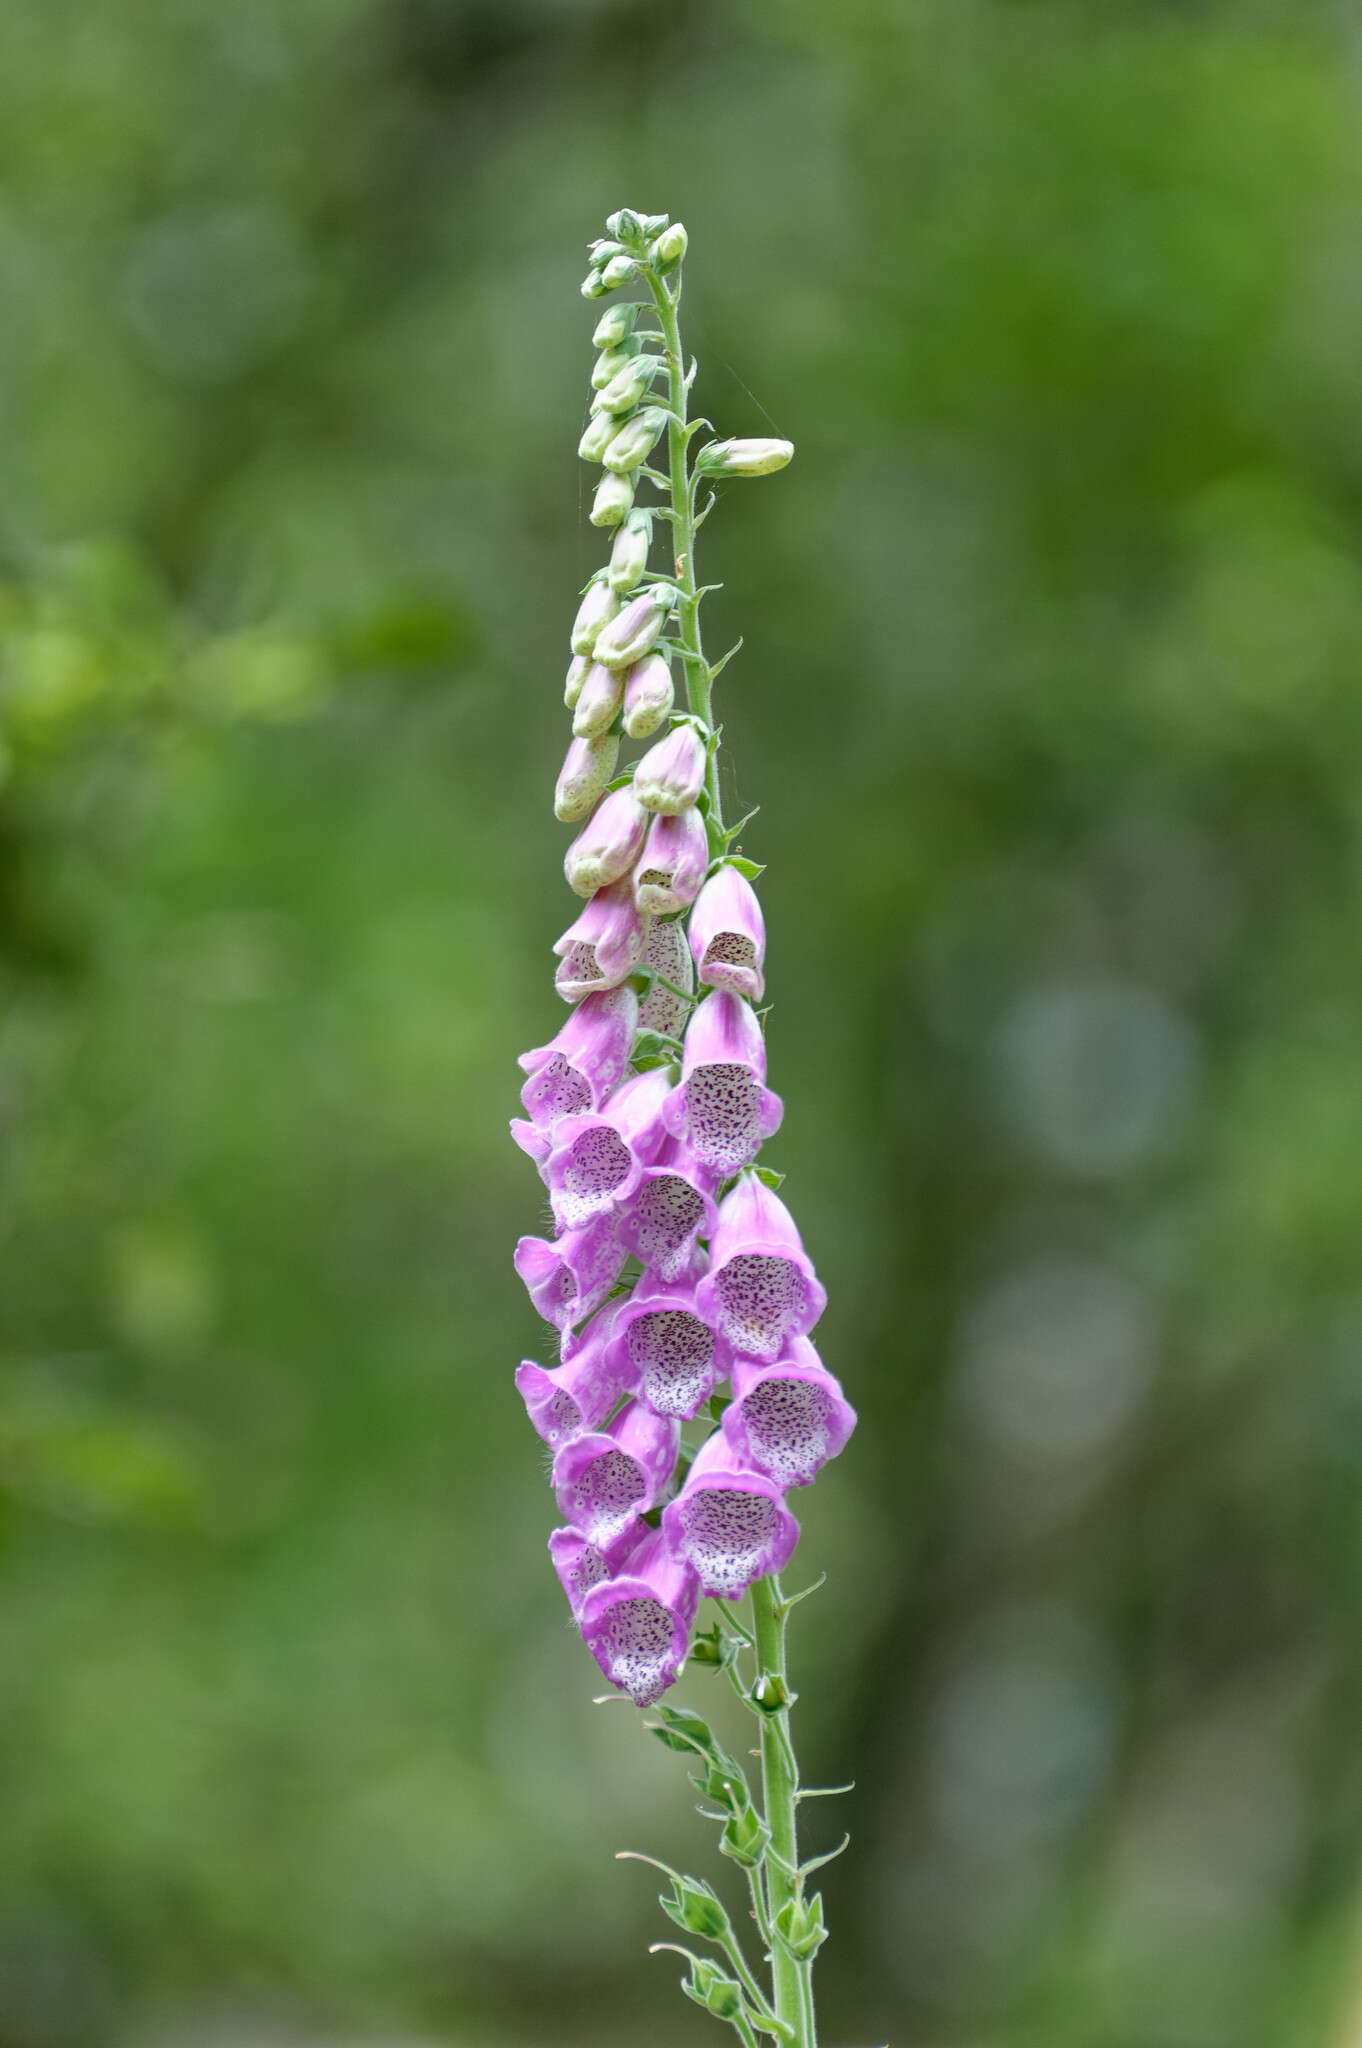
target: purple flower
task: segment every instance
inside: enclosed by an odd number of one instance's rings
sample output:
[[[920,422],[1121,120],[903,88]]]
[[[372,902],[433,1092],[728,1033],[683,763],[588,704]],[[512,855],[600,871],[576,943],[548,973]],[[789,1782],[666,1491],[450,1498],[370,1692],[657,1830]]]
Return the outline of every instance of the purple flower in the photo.
[[[583,1636],[605,1677],[641,1706],[652,1705],[675,1680],[685,1659],[698,1602],[698,1579],[692,1567],[672,1556],[660,1531],[650,1532],[624,1564],[618,1576],[588,1589],[578,1618]]]
[[[690,943],[700,982],[759,1002],[764,994],[765,927],[760,904],[749,882],[735,867],[726,864],[703,886],[690,920]]]
[[[765,1088],[765,1044],[755,1012],[739,997],[717,990],[703,1000],[693,1014],[684,1040],[682,1078],[663,1112],[671,1135],[683,1139],[700,1162],[725,1178],[752,1163],[763,1140],[777,1131],[783,1114],[781,1099]]]
[[[639,1520],[629,1524],[619,1539],[605,1550],[598,1549],[575,1530],[568,1528],[556,1529],[548,1539],[549,1553],[575,1619],[579,1619],[583,1600],[592,1588],[611,1578],[616,1567],[635,1550],[642,1539],[652,1534],[646,1523]]]
[[[606,1213],[552,1242],[526,1235],[518,1241],[514,1259],[515,1269],[526,1286],[537,1312],[560,1331],[560,1351],[564,1360],[574,1355],[581,1341],[573,1336],[575,1326],[602,1306],[617,1281],[626,1257],[615,1216]]]
[[[619,1226],[623,1244],[660,1282],[673,1283],[689,1272],[698,1238],[712,1236],[717,1216],[711,1196],[716,1177],[692,1158],[684,1145],[669,1136],[651,1166],[641,1174],[635,1187],[619,1206]]]
[[[754,1173],[745,1173],[719,1206],[717,1227],[710,1245],[710,1270],[697,1285],[697,1308],[737,1354],[770,1363],[779,1359],[789,1339],[806,1334],[816,1323],[826,1304],[826,1295],[804,1250],[787,1206]]]
[[[613,1543],[632,1519],[653,1507],[675,1466],[680,1439],[680,1422],[657,1416],[636,1400],[630,1401],[604,1430],[585,1434],[563,1445],[555,1456],[552,1477],[558,1504],[569,1523],[600,1549]]]
[[[670,714],[674,703],[674,688],[669,662],[664,652],[656,650],[632,665],[626,674],[623,701],[623,723],[625,734],[638,740],[651,736]]]
[[[655,743],[636,765],[634,785],[636,795],[645,808],[662,813],[680,813],[694,806],[704,786],[707,757],[705,739],[692,723],[684,722],[673,727]]]
[[[650,819],[629,787],[609,791],[570,846],[563,862],[567,884],[579,895],[587,897],[627,875],[643,849]]]
[[[574,710],[572,731],[578,737],[595,737],[605,733],[614,721],[622,702],[624,678],[621,671],[606,666],[598,660],[593,662],[578,694]]]
[[[570,1361],[550,1371],[531,1361],[523,1361],[515,1376],[515,1384],[524,1401],[532,1424],[542,1439],[554,1449],[578,1436],[597,1429],[624,1394],[632,1390],[628,1351],[609,1346],[616,1308],[607,1303],[583,1333],[580,1347]]]
[[[553,1128],[551,1146],[542,1165],[557,1230],[569,1231],[608,1211],[634,1193],[643,1169],[655,1158],[667,1136],[660,1117],[671,1087],[665,1070],[657,1068],[632,1077],[619,1087],[597,1114],[559,1119]]]
[[[622,1377],[628,1376],[640,1400],[659,1416],[692,1419],[728,1369],[728,1349],[696,1312],[694,1287],[682,1279],[668,1284],[646,1274],[629,1298],[618,1308],[607,1343],[612,1369]]]
[[[610,731],[589,739],[574,737],[570,742],[556,786],[554,803],[555,815],[561,822],[574,823],[586,817],[614,775],[619,749],[619,737]]]
[[[643,965],[651,966],[675,988],[690,996],[694,988],[694,967],[681,923],[650,919],[645,939]],[[669,989],[656,984],[644,1000],[639,1013],[639,1026],[680,1040],[690,1008],[689,1004]]]
[[[654,817],[632,876],[634,899],[640,913],[662,916],[686,908],[701,890],[709,855],[704,821],[696,807],[677,814],[661,814]]]
[[[536,1125],[550,1125],[558,1116],[593,1111],[617,1084],[625,1072],[639,1020],[639,1005],[633,990],[623,987],[585,996],[551,1043],[523,1053],[518,1063],[529,1077],[520,1094],[527,1115]]]
[[[627,878],[596,892],[573,924],[562,935],[552,949],[561,957],[554,984],[566,1001],[575,1002],[594,991],[619,984],[638,966],[643,954],[644,930]]]
[[[632,598],[603,627],[594,641],[592,650],[597,660],[613,667],[629,667],[649,653],[657,641],[674,602],[674,593],[668,586],[652,585]]]
[[[723,1415],[722,1430],[731,1454],[740,1464],[761,1471],[782,1488],[810,1484],[823,1465],[842,1450],[857,1421],[836,1379],[824,1369],[812,1344],[800,1336],[792,1340],[779,1362],[766,1367],[744,1359],[732,1367],[733,1399]]]
[[[784,1569],[798,1540],[799,1526],[786,1507],[778,1484],[763,1473],[741,1466],[721,1432],[714,1433],[698,1452],[679,1495],[663,1512],[662,1530],[675,1556],[690,1564],[699,1576],[702,1591],[708,1596],[736,1598],[756,1580]]]

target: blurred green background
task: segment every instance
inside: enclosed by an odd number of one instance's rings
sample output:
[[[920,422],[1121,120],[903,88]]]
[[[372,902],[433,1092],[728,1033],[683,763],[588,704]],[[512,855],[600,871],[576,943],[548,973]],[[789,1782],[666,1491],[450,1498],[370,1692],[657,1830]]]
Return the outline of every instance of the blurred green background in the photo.
[[[308,2048],[337,2042],[679,2048],[719,2033],[675,1992],[649,1872],[611,1859],[625,1845],[710,1869],[682,1766],[606,1706],[543,1555],[554,1510],[510,1374],[543,1340],[509,1263],[541,1192],[506,1135],[519,1051],[557,1028],[548,946],[572,914],[548,795],[566,734],[559,693],[576,590],[601,557],[576,456],[595,313],[578,298],[584,242],[620,203],[684,217],[699,403],[725,433],[787,433],[799,458],[778,481],[730,487],[705,535],[712,647],[747,636],[721,687],[731,800],[764,805],[745,847],[769,864],[773,1075],[788,1114],[771,1152],[832,1295],[819,1341],[863,1415],[849,1452],[802,1504],[801,1570],[832,1575],[794,1631],[807,1767],[858,1791],[810,1812],[810,1848],[856,1835],[825,1884],[834,1937],[820,1966],[827,2048],[1357,2048],[1362,1955],[1362,43],[1354,10],[1307,0],[680,0],[665,10],[614,0],[4,0],[0,7],[0,1121],[0,2043],[6,2048]]]

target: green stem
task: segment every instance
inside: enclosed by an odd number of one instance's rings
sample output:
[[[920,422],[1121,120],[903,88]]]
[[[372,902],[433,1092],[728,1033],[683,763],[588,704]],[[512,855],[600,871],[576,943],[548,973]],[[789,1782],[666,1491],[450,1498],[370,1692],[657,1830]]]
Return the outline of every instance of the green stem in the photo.
[[[688,708],[712,734],[711,673],[704,657],[699,624],[699,597],[695,569],[695,519],[688,471],[686,423],[688,399],[678,317],[682,286],[679,266],[665,278],[649,270],[647,277],[661,329],[668,375],[670,418],[668,427],[669,479],[676,575],[679,587],[678,626]],[[722,827],[716,748],[711,748],[705,780],[711,819],[716,830]]]
[[[775,1855],[766,1862],[764,1874],[769,1918],[773,1928],[780,1910],[799,1892],[798,1878],[790,1875],[798,1865],[796,1814],[797,1773],[789,1731],[789,1710],[784,1706],[776,1712],[762,1712],[761,1743],[765,1817]],[[810,1962],[797,1961],[774,1939],[772,1945],[772,1970],[776,2016],[794,2028],[796,2048],[817,2048]],[[751,1590],[759,1684],[763,1678],[777,1681],[783,1693],[787,1688],[785,1635],[786,1620],[777,1579],[767,1578],[756,1582]]]

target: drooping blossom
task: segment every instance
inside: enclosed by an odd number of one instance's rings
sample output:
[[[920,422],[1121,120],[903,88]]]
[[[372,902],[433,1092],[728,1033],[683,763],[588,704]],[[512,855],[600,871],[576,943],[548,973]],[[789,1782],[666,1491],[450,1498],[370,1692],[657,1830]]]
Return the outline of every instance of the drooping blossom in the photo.
[[[736,1361],[732,1370],[733,1397],[722,1418],[722,1430],[731,1454],[740,1463],[764,1473],[782,1488],[810,1484],[823,1465],[841,1452],[857,1421],[836,1379],[824,1368],[810,1340],[799,1336],[791,1341],[778,1362],[761,1366],[749,1358]]]
[[[664,1112],[669,1131],[687,1144],[697,1159],[725,1177],[741,1170],[755,1159],[763,1141],[778,1129],[783,1111],[780,1099],[765,1087],[766,1057],[764,1037],[754,1012],[741,998],[724,991],[714,991],[695,1009],[684,1039],[682,1077]]]
[[[621,987],[585,996],[553,1040],[520,1056],[519,1064],[529,1077],[520,1094],[528,1118],[537,1125],[549,1125],[559,1116],[594,1110],[623,1078],[639,1020],[639,1003],[633,989]]]
[[[619,1231],[625,1247],[662,1282],[673,1282],[690,1271],[698,1238],[712,1236],[717,1216],[712,1198],[716,1177],[681,1142],[668,1136],[651,1165],[642,1172],[630,1194],[618,1204]]]
[[[652,746],[635,768],[634,791],[645,808],[656,812],[679,813],[694,807],[703,789],[706,763],[706,743],[692,723],[684,722],[676,725]]]
[[[779,1358],[789,1339],[806,1334],[816,1324],[826,1304],[826,1295],[805,1252],[789,1209],[756,1173],[745,1172],[722,1201],[711,1246],[709,1270],[697,1285],[697,1308],[738,1355],[769,1363]]]
[[[610,1579],[616,1568],[634,1552],[642,1540],[652,1533],[641,1519],[627,1525],[619,1538],[603,1550],[592,1544],[576,1530],[569,1528],[556,1529],[547,1540],[550,1557],[575,1619],[579,1619],[585,1597],[592,1588]]]
[[[583,1597],[579,1618],[582,1635],[604,1676],[640,1706],[651,1705],[675,1681],[685,1658],[698,1604],[699,1586],[697,1574],[689,1564],[673,1555],[661,1531],[654,1531],[640,1543],[615,1576],[592,1586]]]
[[[750,882],[732,864],[725,864],[706,882],[696,902],[689,926],[690,944],[700,983],[731,992],[756,1003],[764,996],[765,925],[760,905]]]
[[[606,1346],[611,1370],[634,1387],[638,1399],[658,1416],[693,1419],[729,1367],[729,1353],[725,1343],[697,1312],[694,1285],[681,1278],[668,1282],[646,1274],[616,1311]]]
[[[560,1509],[568,1522],[599,1548],[611,1544],[634,1516],[645,1513],[655,1505],[672,1472],[680,1442],[680,1423],[657,1415],[633,1399],[603,1429],[574,1438],[560,1448],[553,1463],[553,1486]]]
[[[661,1527],[674,1555],[694,1567],[706,1595],[735,1599],[755,1580],[782,1570],[792,1554],[799,1535],[799,1525],[786,1507],[780,1485],[764,1473],[741,1465],[721,1432],[715,1432],[698,1451],[679,1495],[665,1508]]]
[[[678,814],[660,814],[653,817],[631,878],[636,907],[642,914],[667,915],[689,907],[701,890],[709,855],[704,821],[695,806]]]
[[[662,1109],[671,1089],[665,1070],[653,1069],[631,1077],[616,1090],[598,1112],[562,1118],[554,1125],[542,1169],[558,1231],[570,1231],[624,1203],[637,1190],[643,1170],[654,1162],[667,1137],[662,1121]]]
[[[570,927],[556,940],[553,951],[561,957],[554,984],[566,1000],[575,1002],[597,990],[619,984],[637,967],[643,956],[644,924],[635,905],[630,881],[623,879],[596,892]]]
[[[561,1356],[568,1359],[577,1349],[576,1327],[603,1305],[618,1280],[627,1256],[614,1212],[600,1215],[551,1242],[534,1236],[523,1236],[517,1244],[513,1263],[538,1313],[559,1331]]]
[[[641,855],[651,820],[629,787],[609,791],[571,844],[564,859],[565,878],[576,894],[587,898],[628,874]]]
[[[674,687],[670,665],[663,650],[657,649],[630,666],[625,677],[622,720],[625,733],[631,738],[642,739],[653,735],[671,713],[674,703]]]
[[[525,1403],[530,1420],[540,1437],[555,1450],[573,1438],[596,1430],[637,1381],[627,1349],[611,1346],[615,1306],[609,1303],[593,1317],[572,1360],[549,1371],[532,1361],[523,1361],[515,1376],[515,1384]]]
[[[679,1039],[690,1011],[688,999],[694,992],[694,967],[684,929],[679,921],[649,920],[641,965],[653,968],[660,978],[642,1001],[639,1014],[639,1027]]]

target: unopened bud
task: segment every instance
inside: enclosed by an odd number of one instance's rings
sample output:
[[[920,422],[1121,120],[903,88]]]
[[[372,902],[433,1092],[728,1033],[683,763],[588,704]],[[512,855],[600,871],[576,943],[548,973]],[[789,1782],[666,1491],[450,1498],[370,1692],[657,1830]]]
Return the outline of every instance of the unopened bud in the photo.
[[[650,816],[638,803],[631,788],[620,788],[607,793],[569,848],[564,861],[564,873],[569,886],[580,895],[586,897],[622,878],[634,865],[645,841]]]
[[[613,775],[618,758],[619,740],[614,733],[606,733],[590,739],[574,737],[570,743],[556,786],[554,804],[555,814],[561,822],[576,822],[587,816]]]
[[[636,765],[634,787],[640,803],[647,809],[661,813],[680,814],[695,805],[704,786],[707,757],[705,740],[692,724],[682,723],[673,728],[651,748]]]
[[[763,1860],[769,1839],[769,1831],[753,1807],[747,1806],[733,1813],[725,1824],[720,1841],[720,1851],[741,1867],[750,1869],[758,1867]]]
[[[666,655],[656,650],[632,665],[626,676],[623,703],[624,730],[632,739],[649,738],[670,715],[674,704],[674,688],[670,665]]]
[[[608,413],[617,414],[629,411],[644,397],[663,364],[663,357],[644,351],[632,359],[599,392],[595,403]]]
[[[613,622],[620,609],[620,598],[599,574],[590,584],[582,598],[571,631],[570,642],[574,655],[592,656],[600,633],[607,624]]]
[[[607,288],[604,283],[602,273],[593,269],[582,282],[580,289],[581,295],[588,300],[596,299],[606,294]]]
[[[656,261],[663,266],[671,265],[685,255],[688,244],[688,236],[685,226],[678,221],[665,228],[656,241],[653,251]]]
[[[610,291],[629,281],[636,274],[637,264],[631,256],[620,255],[610,259],[605,268],[603,275],[603,283],[605,291]]]
[[[675,1875],[673,1879],[673,1897],[663,1895],[659,1901],[670,1918],[678,1925],[709,1940],[722,1941],[731,1936],[732,1928],[728,1913],[710,1887],[703,1882],[687,1876]]]
[[[664,214],[647,216],[643,221],[642,230],[645,239],[652,241],[669,225],[670,215]]]
[[[617,345],[602,351],[598,357],[591,374],[591,383],[594,390],[602,390],[623,370],[628,367],[639,350],[641,342],[630,332]]]
[[[650,652],[656,643],[674,602],[674,592],[669,585],[654,584],[630,598],[623,609],[604,626],[595,647],[596,658],[613,667],[628,667]],[[602,482],[609,482],[613,479],[608,475]]]
[[[780,1944],[799,1960],[806,1960],[814,1955],[828,1936],[824,1923],[821,1894],[814,1894],[810,1899],[796,1898],[788,1900],[775,1917],[775,1931]]]
[[[603,460],[606,469],[625,475],[638,468],[651,453],[667,423],[667,414],[661,407],[645,407],[622,426],[608,445]]]
[[[636,239],[640,232],[642,224],[640,217],[632,208],[621,208],[607,217],[606,226],[610,235],[622,240]]]
[[[642,309],[638,302],[618,302],[615,306],[605,311],[599,320],[592,336],[593,345],[599,350],[612,350],[618,348],[632,332],[637,314]]]
[[[693,1958],[691,1976],[682,1986],[689,1996],[712,2014],[721,2018],[731,2020],[745,2014],[740,1984],[707,1958]]]
[[[794,455],[794,445],[789,440],[772,439],[741,439],[709,443],[699,453],[695,466],[696,474],[711,475],[757,476],[774,472],[786,466]]]
[[[631,476],[607,471],[597,489],[590,515],[591,524],[603,527],[619,526],[633,506],[635,486]]]
[[[578,454],[582,460],[595,463],[602,463],[605,453],[618,429],[618,422],[608,411],[602,410],[594,413],[579,441]]]
[[[646,571],[652,536],[652,518],[648,510],[636,507],[629,514],[618,530],[612,549],[607,575],[610,587],[619,593],[627,593],[637,585]]]
[[[591,665],[590,654],[575,655],[567,671],[564,692],[564,705],[571,711],[575,706]]]
[[[592,663],[574,708],[573,733],[580,737],[593,737],[605,732],[613,723],[620,707],[623,689],[623,673],[597,661]]]

